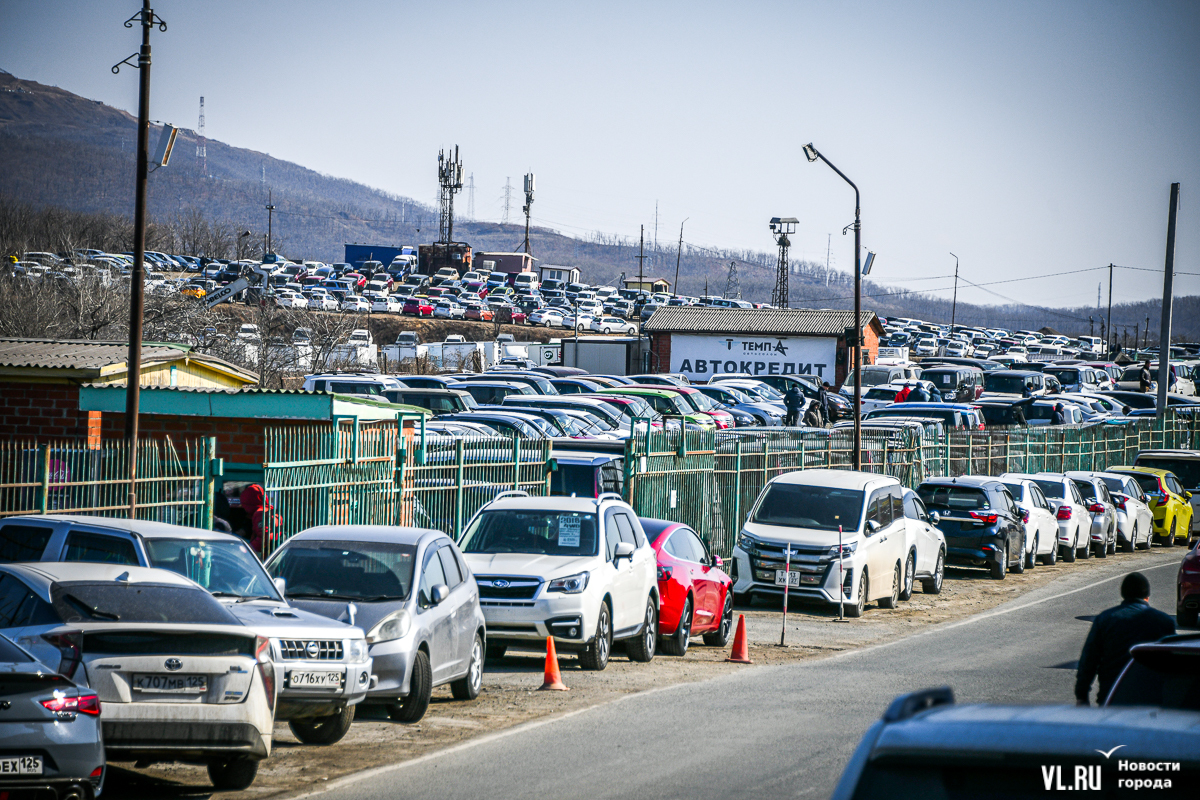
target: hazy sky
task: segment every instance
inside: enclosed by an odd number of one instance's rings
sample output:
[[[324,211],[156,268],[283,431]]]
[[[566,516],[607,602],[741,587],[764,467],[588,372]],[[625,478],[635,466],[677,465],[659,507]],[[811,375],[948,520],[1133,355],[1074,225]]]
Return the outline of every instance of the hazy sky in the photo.
[[[534,221],[576,236],[596,230],[637,238],[640,223],[652,234],[658,204],[660,242],[674,242],[685,217],[684,240],[704,246],[773,249],[766,221],[774,215],[800,218],[792,256],[824,262],[831,232],[833,263],[845,269],[853,264],[852,238],[839,232],[853,217],[853,193],[827,166],[805,162],[800,146],[811,141],[858,184],[863,194],[864,247],[879,252],[872,278],[916,289],[948,288],[957,252],[965,280],[982,283],[1119,264],[1162,270],[1170,182],[1183,183],[1176,269],[1200,274],[1200,88],[1200,2],[679,2],[353,2],[162,0],[154,5],[170,29],[155,35],[151,118],[195,128],[199,95],[206,96],[207,135],[432,204],[438,148],[460,145],[466,173],[474,173],[476,217],[500,219],[505,178],[514,179],[513,220],[519,215],[521,174],[537,173]],[[23,77],[54,85],[136,112],[136,73],[108,69],[137,48],[139,33],[120,24],[138,9],[136,0],[0,0],[0,67]],[[1045,306],[1093,303],[1107,270],[995,285],[994,292]],[[1161,295],[1161,275],[1119,269],[1114,282],[1117,301]],[[1180,275],[1176,293],[1200,293],[1200,276]],[[976,303],[1005,301],[964,285],[959,296]]]

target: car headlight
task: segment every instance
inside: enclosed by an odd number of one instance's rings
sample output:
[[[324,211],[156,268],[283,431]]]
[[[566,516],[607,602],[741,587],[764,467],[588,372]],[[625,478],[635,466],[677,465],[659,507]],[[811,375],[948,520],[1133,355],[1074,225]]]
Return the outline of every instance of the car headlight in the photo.
[[[841,554],[843,558],[848,558],[857,550],[857,541],[853,542],[845,543],[841,545]],[[839,548],[837,544],[830,547],[829,554],[831,558],[837,560],[839,557]]]
[[[348,654],[348,660],[352,663],[357,663],[366,661],[368,657],[368,649],[367,642],[363,639],[354,639],[349,641]]]
[[[754,538],[743,532],[740,535],[738,541],[739,546],[746,552],[752,554],[757,553],[757,542]]]
[[[548,585],[546,591],[549,592],[560,592],[570,594],[576,594],[581,593],[587,588],[589,577],[589,573],[585,571],[573,575],[551,580]]]
[[[385,617],[368,632],[365,640],[367,644],[390,641],[401,638],[411,630],[411,617],[407,610],[402,609]]]

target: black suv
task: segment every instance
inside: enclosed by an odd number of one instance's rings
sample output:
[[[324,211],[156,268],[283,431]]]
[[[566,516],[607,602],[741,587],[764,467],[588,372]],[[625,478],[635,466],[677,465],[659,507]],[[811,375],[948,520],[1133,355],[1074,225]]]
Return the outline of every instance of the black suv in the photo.
[[[998,479],[982,476],[964,476],[955,478],[938,478],[925,481],[916,491],[930,513],[932,523],[944,533],[947,546],[946,563],[989,567],[993,578],[1004,579],[1010,566],[1016,573],[1024,572],[1025,533],[1023,521],[1025,510],[1017,505],[1006,487]]]

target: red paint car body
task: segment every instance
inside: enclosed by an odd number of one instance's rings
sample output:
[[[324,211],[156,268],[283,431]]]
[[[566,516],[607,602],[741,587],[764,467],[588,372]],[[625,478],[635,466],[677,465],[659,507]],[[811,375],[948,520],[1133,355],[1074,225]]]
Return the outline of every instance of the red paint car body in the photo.
[[[719,638],[721,647],[728,639],[733,623],[732,578],[723,571],[720,556],[711,556],[697,533],[686,524],[642,517],[640,522],[656,553],[658,569],[658,582],[660,597],[659,636],[669,637],[678,634],[684,607],[691,601],[691,635],[707,634],[705,644],[716,644]]]
[[[411,298],[404,303],[401,313],[420,316],[432,316],[433,310],[432,304],[426,298]]]
[[[1182,560],[1177,577],[1177,624],[1183,627],[1196,627],[1200,616],[1200,545],[1195,545]]]

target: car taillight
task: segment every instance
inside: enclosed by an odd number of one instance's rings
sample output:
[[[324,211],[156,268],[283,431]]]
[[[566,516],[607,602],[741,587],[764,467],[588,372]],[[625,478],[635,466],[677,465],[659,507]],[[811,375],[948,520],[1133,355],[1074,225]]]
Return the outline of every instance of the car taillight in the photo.
[[[1022,514],[1022,520],[1024,523],[1028,523],[1030,518],[1030,512],[1026,509]]]
[[[256,636],[255,656],[260,677],[263,683],[269,707],[273,714],[276,700],[275,671],[273,662],[270,653],[270,641],[267,637]]]
[[[1060,506],[1056,514],[1056,518],[1059,520],[1070,520],[1072,516],[1072,508],[1065,504]]]
[[[980,522],[987,524],[995,524],[999,516],[995,513],[986,513],[974,511],[969,512],[971,517]]]
[[[1105,510],[1105,506],[1101,503],[1097,502],[1089,505],[1088,510],[1095,513],[1103,513]]]
[[[57,696],[51,699],[41,701],[42,705],[48,710],[58,713],[80,713],[92,716],[99,716],[101,712],[101,705],[97,694],[92,693],[75,697]]]
[[[59,649],[60,655],[60,662],[56,671],[68,678],[73,678],[82,660],[82,647],[83,635],[81,631],[68,631],[63,633],[51,634],[43,634],[42,638]]]
[[[657,579],[660,581],[669,580],[672,575],[672,570],[670,567],[659,565],[657,568]]]

